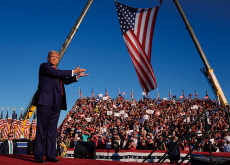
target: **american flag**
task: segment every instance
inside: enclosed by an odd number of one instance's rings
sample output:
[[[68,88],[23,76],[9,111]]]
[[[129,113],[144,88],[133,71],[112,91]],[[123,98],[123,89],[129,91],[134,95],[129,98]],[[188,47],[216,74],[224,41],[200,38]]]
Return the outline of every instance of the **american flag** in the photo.
[[[105,97],[108,97],[108,92],[106,88],[105,89]]]
[[[16,121],[18,122],[17,127],[15,133],[15,138],[18,139],[19,139],[21,134],[23,123],[22,111],[20,114],[19,120]]]
[[[0,116],[0,131],[3,127],[4,122],[3,115],[3,109]]]
[[[185,94],[183,89],[182,91],[182,96],[184,100],[185,98]]]
[[[36,136],[36,125],[37,127],[36,119],[33,119],[32,124],[32,139],[34,140]]]
[[[2,137],[3,139],[7,138],[9,129],[8,122],[8,109],[7,112],[6,117],[3,122],[3,128],[4,126]]]
[[[15,136],[16,139],[19,139],[20,137],[23,125],[23,119],[22,117],[18,123]]]
[[[12,129],[9,131],[14,133],[15,131],[16,126],[17,128],[17,114],[15,110],[13,110],[12,117],[12,121],[10,129]]]
[[[169,98],[173,97],[172,96],[171,89],[169,92]]]
[[[26,139],[29,139],[30,129],[30,121],[31,120],[27,119],[25,124],[24,131],[24,135]]]
[[[131,93],[130,95],[132,100],[134,99],[134,93],[132,88]]]
[[[206,94],[204,98],[207,99],[209,99],[208,92],[206,89]]]
[[[79,86],[79,95],[81,99],[83,97],[82,92]]]
[[[13,119],[13,121],[11,125],[11,132],[15,132],[16,126],[17,128],[18,121],[17,123],[17,119]]]
[[[21,128],[19,120],[17,120],[17,126],[15,128],[15,138],[18,139],[20,138]]]
[[[4,126],[2,137],[3,139],[7,138],[9,129],[8,123],[8,119],[4,119],[3,124],[4,125],[3,128]]]
[[[122,4],[118,2],[114,2],[116,3],[118,17],[123,37],[127,48],[133,63],[136,72],[143,90],[146,92],[149,92],[157,87],[156,79],[152,68],[151,61],[151,53],[152,39],[156,17],[158,12],[159,6],[151,8],[133,8]]]
[[[36,128],[37,124],[36,119],[36,115],[34,112],[34,116],[32,122],[32,139],[34,140],[36,136]]]
[[[0,119],[0,130],[3,128],[4,124],[4,119]]]
[[[195,97],[198,98],[198,94],[195,89]]]

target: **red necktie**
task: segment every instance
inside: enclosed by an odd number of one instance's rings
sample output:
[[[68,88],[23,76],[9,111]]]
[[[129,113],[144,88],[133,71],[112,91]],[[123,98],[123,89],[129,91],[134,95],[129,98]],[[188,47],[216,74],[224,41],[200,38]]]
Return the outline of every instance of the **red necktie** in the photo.
[[[63,95],[63,92],[62,81],[59,79],[61,90],[61,95]],[[58,70],[58,68],[54,66],[54,69],[57,70]]]

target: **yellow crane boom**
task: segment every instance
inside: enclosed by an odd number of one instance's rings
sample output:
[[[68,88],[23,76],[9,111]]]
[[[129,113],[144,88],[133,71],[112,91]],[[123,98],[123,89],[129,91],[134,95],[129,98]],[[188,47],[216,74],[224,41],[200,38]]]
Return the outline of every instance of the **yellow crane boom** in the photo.
[[[214,88],[214,93],[216,97],[217,97],[221,104],[225,106],[228,105],[228,102],[216,77],[214,73],[214,71],[211,67],[198,40],[188,20],[185,15],[179,2],[179,0],[174,0],[174,1],[179,12],[182,17],[183,20],[187,28],[194,43],[201,58],[205,66],[206,70],[204,70],[202,71],[210,82],[212,85],[213,90]]]

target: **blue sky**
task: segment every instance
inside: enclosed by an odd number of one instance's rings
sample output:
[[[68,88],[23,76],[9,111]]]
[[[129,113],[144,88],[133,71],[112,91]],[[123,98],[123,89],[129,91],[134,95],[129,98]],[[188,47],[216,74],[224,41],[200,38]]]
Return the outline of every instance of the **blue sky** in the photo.
[[[59,51],[66,38],[79,16],[88,0],[0,0],[0,34],[1,48],[0,73],[1,77],[0,84],[0,106],[5,107],[4,117],[6,113],[6,107],[9,107],[9,116],[15,106],[18,115],[23,107],[25,110],[37,88],[39,66],[42,62],[46,62],[46,58],[48,51],[53,50]],[[80,86],[84,96],[91,96],[91,91],[93,86],[95,94],[104,94],[106,87],[112,99],[118,95],[118,88],[122,92],[126,92],[126,97],[129,98],[131,89],[133,89],[135,98],[140,100],[142,91],[133,66],[122,37],[118,21],[114,0],[94,0],[94,1],[62,59],[59,65],[59,69],[73,69],[79,65],[87,70],[90,76],[82,78],[77,83],[66,86],[67,96],[68,110],[61,113],[59,124],[72,107],[74,103],[79,97],[78,91]],[[204,66],[181,17],[175,5],[172,0],[164,0],[160,7],[156,23],[152,48],[152,64],[158,85],[158,90],[161,97],[168,97],[169,90],[171,89],[172,95],[181,96],[184,89],[185,95],[194,94],[195,89],[198,93],[200,98],[204,98],[206,90],[207,90],[211,99],[215,98],[204,76],[200,70]],[[229,9],[230,5],[230,0],[180,0],[180,3],[188,19],[223,90],[227,99],[230,99],[229,77],[230,71],[230,58],[229,54],[230,50],[230,13]],[[153,7],[159,5],[159,0],[119,0],[119,2],[132,7],[143,8]],[[150,92],[151,97],[156,97],[156,89]]]

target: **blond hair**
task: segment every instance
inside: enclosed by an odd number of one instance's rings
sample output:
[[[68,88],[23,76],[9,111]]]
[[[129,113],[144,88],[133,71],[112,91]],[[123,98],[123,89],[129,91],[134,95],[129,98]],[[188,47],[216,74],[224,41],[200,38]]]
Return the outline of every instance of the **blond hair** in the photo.
[[[60,53],[56,51],[53,50],[49,51],[49,52],[47,56],[47,58],[51,57],[49,56],[53,54],[58,54],[60,57]]]

